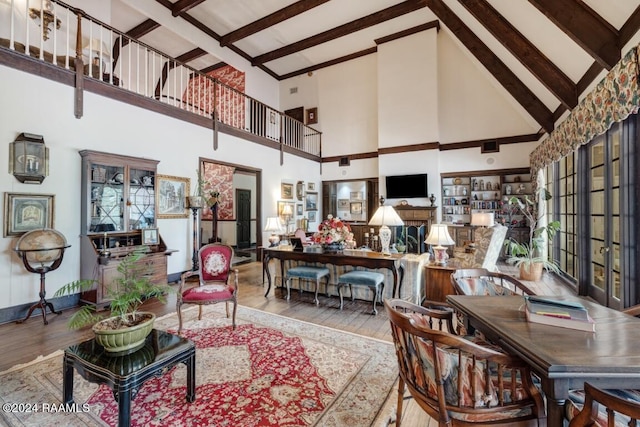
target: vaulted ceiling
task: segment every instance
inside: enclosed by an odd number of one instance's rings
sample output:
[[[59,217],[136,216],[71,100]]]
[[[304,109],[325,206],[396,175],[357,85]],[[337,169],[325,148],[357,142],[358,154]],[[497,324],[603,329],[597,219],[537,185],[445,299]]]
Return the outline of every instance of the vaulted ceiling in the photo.
[[[563,112],[576,106],[579,96],[604,70],[608,70],[620,59],[621,51],[636,35],[640,26],[640,0],[322,0],[155,0],[161,6],[159,15],[140,5],[140,0],[114,0],[112,8],[112,26],[200,70],[207,71],[221,65],[221,59],[192,42],[195,38],[177,34],[166,25],[166,15],[182,21],[180,27],[209,37],[275,78],[282,80],[375,52],[380,42],[435,26],[448,33],[494,77],[546,132],[553,130],[554,122]]]

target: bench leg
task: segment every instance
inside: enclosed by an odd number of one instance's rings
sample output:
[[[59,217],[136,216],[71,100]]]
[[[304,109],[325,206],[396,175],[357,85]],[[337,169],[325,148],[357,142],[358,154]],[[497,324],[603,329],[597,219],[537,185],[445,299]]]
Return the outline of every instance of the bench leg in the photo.
[[[384,283],[383,283],[379,285],[378,284],[375,288],[371,288],[374,290],[373,309],[372,315],[377,315],[377,307],[376,307],[378,300],[379,297],[381,302],[382,300],[382,295],[384,287]]]
[[[337,285],[338,289],[338,293],[340,298],[340,310],[344,309],[343,308],[343,291],[342,293],[343,284],[338,283]]]
[[[287,293],[286,300],[288,301],[290,298],[290,284],[291,278],[287,278],[286,281]]]
[[[318,293],[320,283],[320,279],[316,279],[315,294],[314,303],[319,306]]]

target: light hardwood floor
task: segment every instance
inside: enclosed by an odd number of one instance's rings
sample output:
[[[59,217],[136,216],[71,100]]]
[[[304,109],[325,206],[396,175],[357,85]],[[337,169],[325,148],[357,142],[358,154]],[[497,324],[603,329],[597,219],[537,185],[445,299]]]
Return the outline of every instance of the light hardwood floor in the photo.
[[[320,306],[313,304],[313,294],[292,292],[290,301],[285,301],[283,291],[277,288],[265,299],[264,294],[265,288],[262,281],[262,265],[258,261],[238,266],[240,280],[239,301],[241,305],[272,313],[384,340],[391,341],[389,321],[384,310],[379,309],[377,317],[369,314],[371,309],[370,302],[345,300],[345,308],[340,312],[338,297],[319,296]],[[87,328],[77,331],[69,331],[65,323],[74,310],[66,310],[60,315],[48,315],[49,325],[44,325],[39,314],[33,316],[26,322],[22,324],[9,323],[0,325],[0,372],[15,365],[30,362],[40,355],[47,355],[75,343],[91,338],[92,332]],[[405,406],[402,423],[404,427],[437,425],[410,399],[405,399]],[[542,282],[526,282],[536,293],[548,295],[572,293],[569,289],[553,279],[550,275],[546,274]],[[161,304],[154,299],[145,303],[145,308],[159,315],[175,312],[175,296],[170,295],[166,304]],[[506,273],[514,273],[510,267],[501,265],[500,270]]]

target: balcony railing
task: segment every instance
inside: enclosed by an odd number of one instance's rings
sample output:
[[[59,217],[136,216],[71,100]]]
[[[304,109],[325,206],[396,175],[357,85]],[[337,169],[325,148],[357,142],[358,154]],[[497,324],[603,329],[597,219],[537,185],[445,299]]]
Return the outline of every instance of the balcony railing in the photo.
[[[227,126],[264,138],[310,155],[319,157],[321,153],[321,133],[205,73],[191,67],[89,16],[82,11],[57,0],[0,0],[0,46],[62,68],[83,74],[83,78],[98,79],[128,91],[147,97],[200,116],[211,117]]]

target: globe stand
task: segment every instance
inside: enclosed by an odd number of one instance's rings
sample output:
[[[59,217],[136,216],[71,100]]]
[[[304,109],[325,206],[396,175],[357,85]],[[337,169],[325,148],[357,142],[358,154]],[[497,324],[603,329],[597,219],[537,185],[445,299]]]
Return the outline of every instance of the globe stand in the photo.
[[[48,321],[46,317],[46,311],[47,307],[55,314],[59,315],[63,312],[54,310],[53,304],[45,299],[46,294],[45,281],[45,274],[58,268],[62,261],[65,249],[70,246],[65,246],[63,247],[28,250],[15,250],[21,258],[26,269],[30,272],[40,274],[40,289],[39,293],[40,301],[31,306],[25,318],[16,322],[19,324],[24,322],[29,319],[35,309],[40,308],[41,310],[44,324],[47,325]],[[42,265],[38,267],[34,267],[28,259],[28,254],[32,252],[58,250],[60,250],[60,256],[49,266]]]

